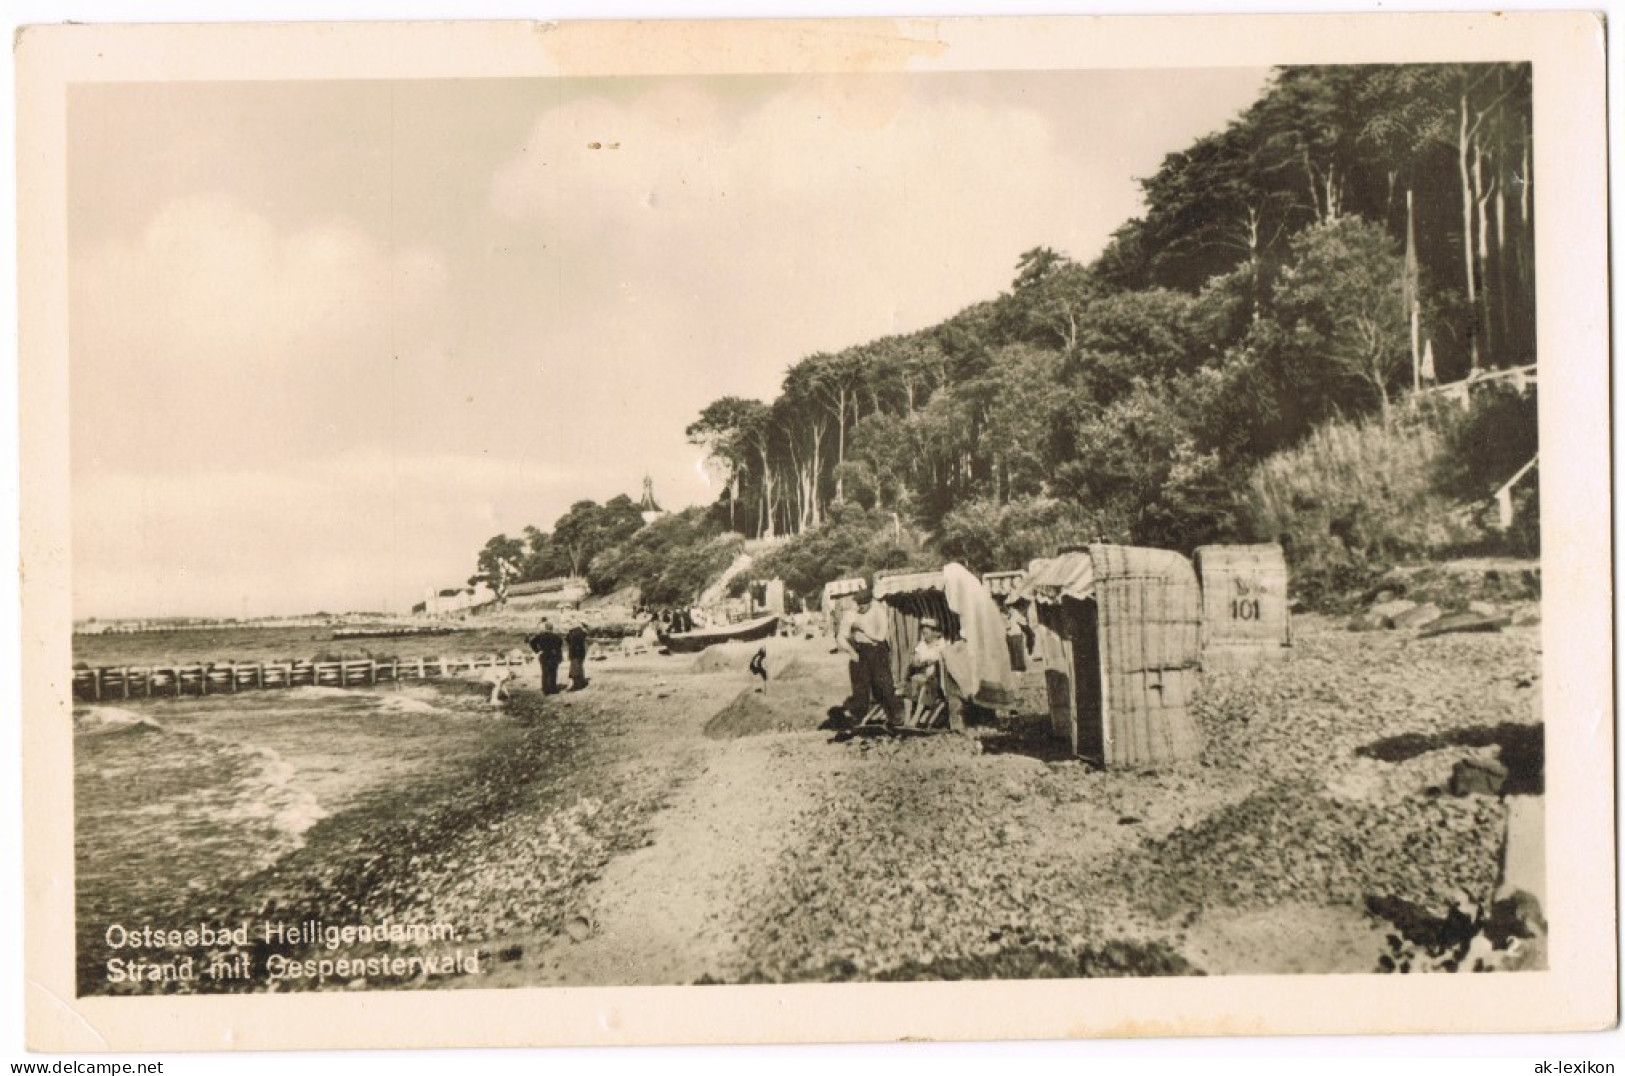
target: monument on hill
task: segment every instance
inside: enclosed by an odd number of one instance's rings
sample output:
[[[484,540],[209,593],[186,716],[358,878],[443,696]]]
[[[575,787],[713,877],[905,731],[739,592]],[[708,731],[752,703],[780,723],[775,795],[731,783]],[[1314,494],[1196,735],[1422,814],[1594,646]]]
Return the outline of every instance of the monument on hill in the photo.
[[[642,519],[646,525],[665,515],[664,511],[660,509],[654,497],[652,485],[652,478],[646,473],[643,480],[643,489],[639,507]]]

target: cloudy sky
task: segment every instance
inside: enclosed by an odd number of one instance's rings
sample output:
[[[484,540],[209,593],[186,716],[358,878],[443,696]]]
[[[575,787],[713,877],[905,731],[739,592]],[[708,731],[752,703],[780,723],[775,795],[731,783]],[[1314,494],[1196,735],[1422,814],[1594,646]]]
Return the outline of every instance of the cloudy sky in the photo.
[[[406,609],[429,588],[461,583],[487,537],[551,524],[574,500],[637,492],[646,471],[667,508],[716,497],[682,431],[707,402],[729,393],[770,399],[789,364],[806,355],[928,325],[1008,287],[1018,254],[1041,243],[1087,261],[1139,204],[1135,179],[1254,100],[1268,72],[1225,70],[615,79],[79,85],[69,95],[70,333],[75,616],[254,615],[348,609]]]

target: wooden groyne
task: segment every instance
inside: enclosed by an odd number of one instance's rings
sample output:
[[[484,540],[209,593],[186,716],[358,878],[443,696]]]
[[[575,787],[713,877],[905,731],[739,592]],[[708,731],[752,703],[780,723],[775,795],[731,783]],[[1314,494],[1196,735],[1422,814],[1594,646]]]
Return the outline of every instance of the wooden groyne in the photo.
[[[348,660],[240,663],[202,663],[162,666],[123,666],[73,670],[73,694],[78,699],[97,702],[116,699],[192,695],[230,694],[244,691],[311,686],[347,688],[449,677],[523,666],[530,658],[516,655],[489,655],[469,657],[432,657],[403,660],[352,659]]]

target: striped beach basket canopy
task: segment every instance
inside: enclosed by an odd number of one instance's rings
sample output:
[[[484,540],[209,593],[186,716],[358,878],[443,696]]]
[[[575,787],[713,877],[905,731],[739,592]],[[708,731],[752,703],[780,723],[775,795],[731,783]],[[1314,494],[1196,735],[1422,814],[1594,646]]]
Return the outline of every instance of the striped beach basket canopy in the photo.
[[[982,579],[984,584],[995,598],[1002,602],[1008,601],[1026,579],[1027,573],[1025,569],[984,572]]]

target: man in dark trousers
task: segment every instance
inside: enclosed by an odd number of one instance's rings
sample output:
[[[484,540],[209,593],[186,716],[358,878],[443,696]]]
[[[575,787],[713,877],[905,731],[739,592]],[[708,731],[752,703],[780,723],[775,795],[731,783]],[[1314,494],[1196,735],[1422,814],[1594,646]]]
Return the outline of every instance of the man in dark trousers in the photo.
[[[553,694],[559,690],[558,673],[564,652],[564,640],[554,629],[550,621],[544,619],[538,632],[527,640],[528,646],[537,654],[541,670],[542,688],[544,694]]]
[[[565,642],[569,664],[570,691],[578,691],[584,689],[588,683],[585,676],[584,665],[588,649],[588,635],[581,621],[575,620],[565,634]]]
[[[854,595],[856,606],[845,614],[838,635],[838,645],[850,655],[849,671],[852,693],[850,703],[852,718],[859,723],[864,721],[873,700],[883,708],[888,725],[895,727],[901,724],[901,705],[893,683],[888,636],[888,617],[884,607],[874,603],[871,592],[866,589]]]

